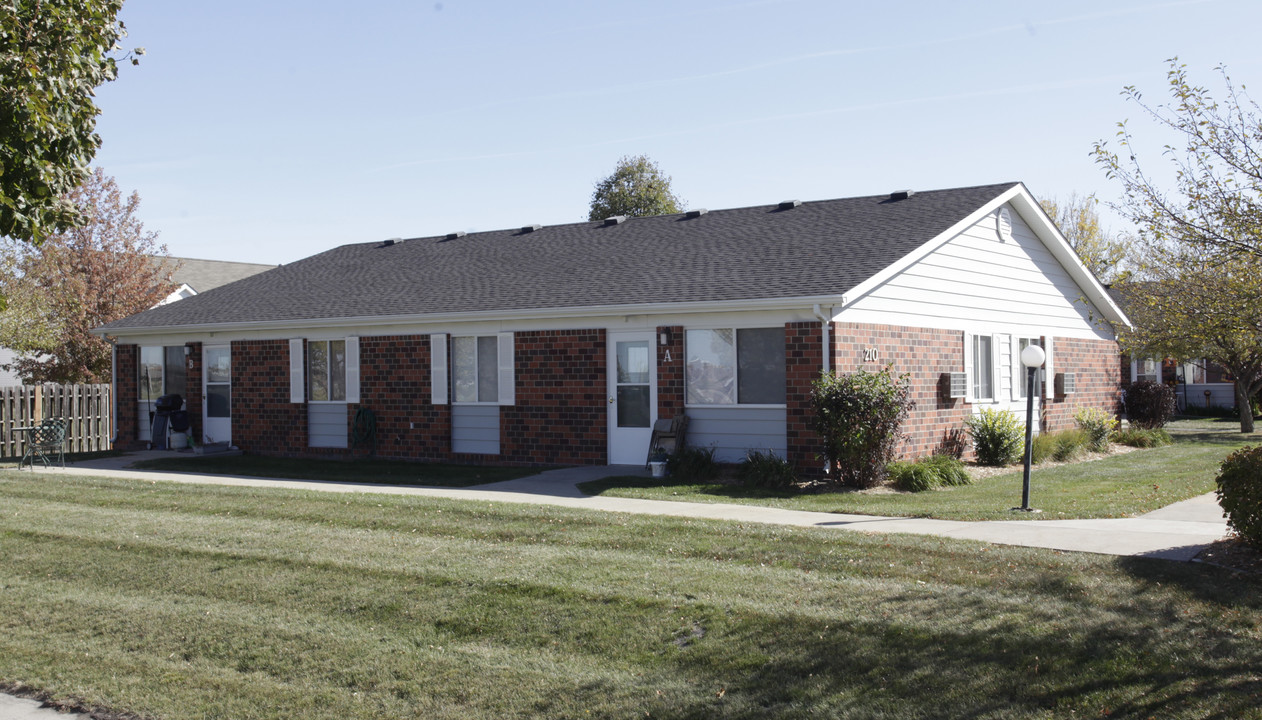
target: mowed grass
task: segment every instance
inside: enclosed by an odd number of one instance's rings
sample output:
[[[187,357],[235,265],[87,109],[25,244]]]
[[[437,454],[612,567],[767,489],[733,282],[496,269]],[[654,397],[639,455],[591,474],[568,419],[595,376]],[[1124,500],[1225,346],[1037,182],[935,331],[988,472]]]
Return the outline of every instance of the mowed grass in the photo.
[[[177,472],[342,482],[439,487],[465,487],[514,479],[539,473],[542,468],[520,468],[416,462],[359,458],[353,460],[269,457],[254,455],[210,455],[146,459],[132,464],[137,469]]]
[[[885,536],[383,495],[349,495],[6,473],[0,474],[0,683],[38,689],[57,699],[155,718],[741,718],[796,717],[867,718],[1262,717],[1262,579],[1205,566],[1003,547],[932,538]]]
[[[1242,445],[1262,443],[1262,434],[1243,435],[1226,424],[1195,421],[1173,426],[1174,445],[1133,451],[1096,460],[1052,467],[1034,467],[1031,474],[1031,506],[1043,511],[1037,514],[1012,513],[1011,508],[1022,504],[1022,468],[1016,465],[1010,472],[976,480],[973,484],[916,493],[893,492],[879,493],[843,491],[803,494],[716,483],[698,483],[637,477],[612,477],[580,485],[587,494],[697,502],[753,504],[800,510],[961,520],[1114,518],[1140,515],[1213,490],[1221,459]]]

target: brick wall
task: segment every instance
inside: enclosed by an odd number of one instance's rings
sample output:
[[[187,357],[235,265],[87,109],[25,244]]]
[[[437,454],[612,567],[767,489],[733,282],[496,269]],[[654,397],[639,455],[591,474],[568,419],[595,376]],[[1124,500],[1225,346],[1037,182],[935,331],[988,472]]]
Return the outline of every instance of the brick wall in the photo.
[[[271,340],[234,341],[231,345],[232,391],[232,443],[246,452],[287,455],[300,454],[307,450],[307,424],[306,403],[290,403],[288,340]],[[200,369],[197,385],[200,389]]]
[[[952,400],[945,397],[941,383],[942,373],[960,372],[964,366],[962,333],[958,331],[835,322],[832,335],[835,371],[852,373],[860,368],[874,372],[892,363],[894,375],[909,374],[911,393],[915,406],[903,428],[907,438],[899,450],[900,457],[918,457],[931,454],[958,433],[969,408],[961,399]],[[875,360],[864,360],[864,351],[875,352]]]
[[[819,322],[799,322],[785,324],[786,362],[786,398],[787,460],[796,467],[801,477],[817,477],[822,475],[823,461],[822,457],[823,447],[819,437],[810,427],[811,411],[810,397],[812,384],[819,376],[823,367],[822,330]]]
[[[117,410],[115,434],[117,438],[114,447],[121,450],[143,448],[146,444],[138,438],[139,347],[135,345],[117,345],[117,365],[115,375],[117,386],[117,396],[114,400]]]
[[[684,370],[685,366],[684,345],[684,328],[680,326],[663,326],[657,328],[654,344],[657,348],[657,415],[659,419],[670,419],[684,412],[685,394]],[[663,332],[669,333],[669,345],[661,346],[659,338]]]
[[[202,343],[192,342],[185,345],[189,353],[185,360],[185,364],[187,376],[187,385],[185,399],[185,408],[189,414],[190,426],[189,435],[200,443],[202,439],[202,422],[203,406],[202,383]]]
[[[1115,415],[1122,413],[1119,388],[1125,379],[1129,385],[1129,361],[1122,372],[1117,344],[1112,341],[1091,340],[1055,337],[1052,346],[1052,373],[1071,372],[1075,374],[1076,392],[1066,396],[1059,396],[1045,403],[1043,414],[1045,426],[1048,430],[1057,431],[1074,427],[1074,415],[1081,407],[1097,407]]]
[[[360,404],[347,406],[351,419],[360,407],[371,409],[376,419],[376,454],[381,457],[406,459],[451,460],[451,405],[433,405],[431,387],[431,344],[428,335],[360,337]],[[353,450],[356,455],[367,454],[374,449],[366,447]]]
[[[532,464],[604,464],[607,458],[606,335],[604,330],[521,332],[515,334],[515,405],[500,408],[500,462]]]

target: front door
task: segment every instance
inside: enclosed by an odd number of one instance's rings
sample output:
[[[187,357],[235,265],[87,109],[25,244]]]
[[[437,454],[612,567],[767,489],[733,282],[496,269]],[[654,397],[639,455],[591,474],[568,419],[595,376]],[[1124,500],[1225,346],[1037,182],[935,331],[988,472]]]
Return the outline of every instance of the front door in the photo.
[[[609,463],[643,465],[646,461],[653,424],[656,419],[655,335],[651,332],[639,333],[610,333],[608,337],[608,389]]]
[[[203,346],[203,443],[231,443],[231,411],[232,401],[231,378],[231,353],[230,346]]]

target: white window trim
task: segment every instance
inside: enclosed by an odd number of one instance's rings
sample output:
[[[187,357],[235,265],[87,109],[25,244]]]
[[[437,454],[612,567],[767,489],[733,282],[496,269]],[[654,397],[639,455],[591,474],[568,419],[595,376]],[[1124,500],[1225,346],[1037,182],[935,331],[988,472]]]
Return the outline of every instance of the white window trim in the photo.
[[[1003,335],[998,333],[977,333],[963,332],[964,371],[966,378],[966,393],[965,402],[975,404],[995,404],[1001,402],[1002,357],[1000,347]],[[977,397],[975,390],[975,371],[977,364],[977,360],[974,356],[975,340],[979,336],[990,337],[990,353],[989,362],[991,369],[991,395],[986,397]]]
[[[327,404],[344,405],[358,403],[359,390],[358,385],[358,337],[340,337],[336,338],[307,339],[308,346],[313,343],[328,343],[343,340],[346,344],[346,374],[344,378],[345,388],[345,400],[322,400],[308,399],[308,404],[322,405]],[[351,353],[352,341],[354,341],[356,366],[355,389],[355,400],[351,400]],[[304,356],[303,363],[304,372],[309,369],[309,358]],[[304,393],[308,387],[306,383],[307,378],[304,378]]]
[[[511,406],[515,404],[515,366],[514,357],[515,353],[514,332],[465,335],[452,335],[448,338],[453,349],[457,338],[474,338],[493,337],[497,338],[496,350],[497,386],[497,401],[456,401],[454,388],[456,364],[453,357],[445,368],[450,388],[449,398],[451,406]],[[477,381],[477,372],[473,376]],[[475,395],[478,389],[475,384]]]
[[[739,403],[739,359],[738,330],[769,329],[777,326],[761,324],[742,325],[707,327],[684,327],[684,388],[685,408],[707,409],[711,408],[718,409],[743,408],[748,409],[787,409],[787,354],[786,359],[786,403],[770,404]],[[718,330],[731,330],[733,334],[733,349],[736,356],[736,361],[734,381],[738,401],[730,404],[709,404],[688,403],[687,372],[687,332],[701,330],[711,331]]]
[[[1026,369],[1020,358],[1020,340],[1034,340],[1039,342],[1041,348],[1048,335],[1040,334],[1016,333],[1010,336],[1012,372],[1012,388],[1011,397],[1013,401],[1020,401],[1025,400],[1023,395],[1027,381]],[[1046,360],[1044,366],[1038,369],[1042,374],[1042,387],[1046,387]],[[1040,382],[1040,378],[1036,374],[1036,384]],[[1042,394],[1036,393],[1036,397],[1042,397]]]

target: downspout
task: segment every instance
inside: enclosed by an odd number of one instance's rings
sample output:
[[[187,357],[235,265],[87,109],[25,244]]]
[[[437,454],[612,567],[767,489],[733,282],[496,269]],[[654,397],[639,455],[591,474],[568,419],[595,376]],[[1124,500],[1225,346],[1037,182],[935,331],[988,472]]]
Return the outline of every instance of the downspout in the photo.
[[[116,340],[105,335],[105,338],[111,347],[111,420],[112,436],[110,439],[110,449],[113,450],[117,441],[119,432],[117,419],[118,415],[117,368],[117,349]]]
[[[831,310],[827,315],[820,304],[816,303],[813,308],[814,314],[821,322],[822,346],[822,371],[825,373],[831,373],[832,369],[830,341]]]

